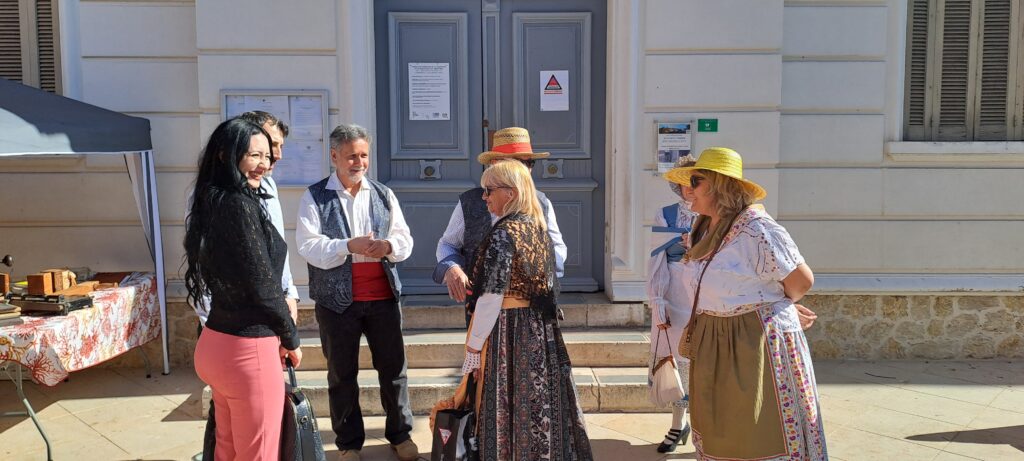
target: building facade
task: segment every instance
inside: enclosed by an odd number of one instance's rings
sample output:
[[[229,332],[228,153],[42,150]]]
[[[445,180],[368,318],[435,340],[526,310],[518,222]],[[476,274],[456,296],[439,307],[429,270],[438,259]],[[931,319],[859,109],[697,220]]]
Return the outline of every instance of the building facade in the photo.
[[[534,169],[541,188],[551,194],[571,252],[572,287],[584,291],[600,290],[614,302],[642,300],[650,226],[658,209],[674,199],[656,167],[656,123],[713,119],[718,130],[692,132],[692,151],[718,145],[731,146],[744,156],[746,174],[769,190],[766,209],[791,232],[817,277],[807,304],[820,313],[819,324],[809,332],[815,354],[822,357],[887,358],[1021,357],[1024,349],[1024,10],[1021,0],[627,0],[587,1],[479,0],[426,2],[354,0],[297,1],[18,1],[20,61],[6,48],[0,66],[5,75],[96,105],[150,119],[156,159],[170,294],[184,323],[179,271],[186,196],[204,140],[222,118],[223,90],[327,90],[329,125],[358,122],[376,134],[372,175],[394,185],[412,226],[423,223],[408,274],[414,280],[433,258],[433,246],[459,193],[480,177],[473,164],[489,130],[520,123],[531,129],[537,149],[553,151],[552,161]],[[120,161],[82,158],[75,160],[22,159],[0,161],[0,241],[21,252],[15,273],[66,264],[66,254],[95,269],[145,268],[150,265]],[[452,115],[443,149],[424,131],[403,123],[404,65],[417,60],[450,60]],[[570,71],[569,117],[552,117],[536,106],[537,68]],[[282,187],[281,198],[290,239],[302,187]],[[415,33],[448,27],[451,41],[418,48]],[[293,253],[292,270],[300,286],[307,280],[303,260]],[[442,181],[420,180],[424,164],[442,168]],[[434,147],[402,149],[417,142]],[[14,18],[10,4],[0,14]]]

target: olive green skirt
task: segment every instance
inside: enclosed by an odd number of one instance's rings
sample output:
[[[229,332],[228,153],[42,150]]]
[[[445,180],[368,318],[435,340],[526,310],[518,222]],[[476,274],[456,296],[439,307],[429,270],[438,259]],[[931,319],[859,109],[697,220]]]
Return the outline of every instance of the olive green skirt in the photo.
[[[749,312],[733,316],[716,316],[702,312],[695,320],[691,346],[694,352],[690,372],[690,416],[698,459],[719,460],[814,460],[827,459],[824,434],[821,424],[816,387],[808,348],[802,331],[782,332],[775,324],[771,306],[767,305]]]

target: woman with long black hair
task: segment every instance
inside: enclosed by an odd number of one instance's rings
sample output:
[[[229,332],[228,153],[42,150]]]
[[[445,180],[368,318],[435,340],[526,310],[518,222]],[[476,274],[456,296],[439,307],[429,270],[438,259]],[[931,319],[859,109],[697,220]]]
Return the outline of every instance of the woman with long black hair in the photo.
[[[296,327],[290,316],[280,282],[287,246],[270,221],[260,201],[262,194],[259,183],[272,162],[270,136],[259,125],[237,118],[222,122],[211,135],[203,152],[186,223],[185,249],[186,266],[185,283],[190,304],[200,302],[203,294],[211,297],[211,312],[197,344],[194,357],[196,373],[213,391],[216,425],[216,460],[269,460],[278,458],[284,394],[284,385],[281,373],[283,360],[287,357],[297,366],[302,359]]]

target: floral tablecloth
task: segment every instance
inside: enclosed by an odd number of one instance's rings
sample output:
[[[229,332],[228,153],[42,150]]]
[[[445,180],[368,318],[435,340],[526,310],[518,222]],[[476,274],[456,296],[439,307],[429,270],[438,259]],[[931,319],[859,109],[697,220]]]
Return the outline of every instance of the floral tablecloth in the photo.
[[[20,325],[0,327],[0,361],[15,361],[27,367],[35,381],[52,387],[66,378],[70,372],[80,370],[106,361],[157,338],[160,333],[160,316],[155,277],[153,273],[135,273],[117,288],[92,292],[94,307],[77,310],[65,316],[25,317],[26,322]]]

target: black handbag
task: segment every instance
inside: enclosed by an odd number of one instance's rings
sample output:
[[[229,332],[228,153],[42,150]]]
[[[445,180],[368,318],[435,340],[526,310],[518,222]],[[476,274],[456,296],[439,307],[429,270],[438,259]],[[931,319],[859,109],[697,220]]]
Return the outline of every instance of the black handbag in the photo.
[[[471,373],[465,375],[466,385],[466,398],[458,408],[443,409],[436,412],[432,433],[432,442],[431,461],[480,461],[476,433],[477,419],[473,402],[476,392],[474,381]]]
[[[285,401],[280,446],[280,460],[285,461],[326,461],[323,445],[311,404],[297,384],[294,367],[289,357],[285,359],[290,382],[285,384]]]

